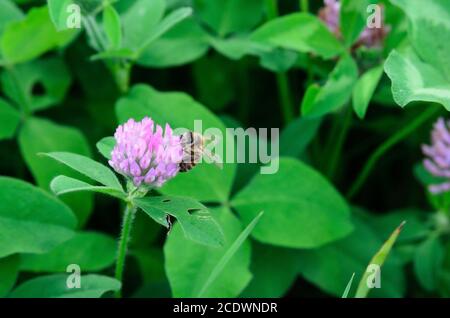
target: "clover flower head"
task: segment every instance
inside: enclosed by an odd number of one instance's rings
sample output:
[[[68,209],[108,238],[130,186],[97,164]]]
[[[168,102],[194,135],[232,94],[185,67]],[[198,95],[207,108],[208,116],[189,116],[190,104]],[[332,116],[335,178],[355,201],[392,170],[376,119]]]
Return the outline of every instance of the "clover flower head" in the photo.
[[[431,134],[431,145],[422,145],[422,149],[423,153],[426,157],[423,162],[425,169],[434,176],[449,180],[439,184],[429,185],[429,191],[434,194],[446,192],[450,190],[450,133],[449,128],[450,122],[446,123],[443,118],[439,118],[435,124]]]
[[[179,136],[175,136],[170,126],[166,124],[164,131],[160,125],[155,125],[151,118],[146,117],[138,122],[132,119],[128,120],[125,124],[118,126],[114,135],[116,144],[111,154],[110,166],[114,168],[114,170],[130,179],[136,187],[143,185],[154,187],[160,187],[168,180],[176,176],[179,171],[179,165],[182,160],[183,151]]]
[[[342,37],[341,33],[340,24],[340,13],[341,5],[338,0],[324,0],[325,6],[319,10],[319,17],[327,26],[330,31],[338,38]],[[380,28],[372,28],[366,27],[362,32],[359,37],[358,41],[356,42],[355,46],[359,46],[363,45],[370,48],[380,48],[382,45],[384,39],[389,32],[390,28],[384,24],[384,15],[382,9],[382,14],[381,19],[382,19]]]
[[[328,29],[338,37],[341,37],[339,20],[340,12],[340,4],[341,3],[336,0],[324,0],[324,2],[325,6],[319,10],[319,18],[327,25]]]

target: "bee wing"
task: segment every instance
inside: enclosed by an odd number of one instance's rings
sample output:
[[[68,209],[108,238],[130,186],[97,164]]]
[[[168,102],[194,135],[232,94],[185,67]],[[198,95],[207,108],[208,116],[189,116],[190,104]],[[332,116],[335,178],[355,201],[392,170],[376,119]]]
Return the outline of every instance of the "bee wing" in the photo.
[[[208,149],[204,149],[203,152],[203,156],[207,157],[208,159],[218,167],[221,169],[223,169],[223,164],[221,159],[218,155],[214,154]]]

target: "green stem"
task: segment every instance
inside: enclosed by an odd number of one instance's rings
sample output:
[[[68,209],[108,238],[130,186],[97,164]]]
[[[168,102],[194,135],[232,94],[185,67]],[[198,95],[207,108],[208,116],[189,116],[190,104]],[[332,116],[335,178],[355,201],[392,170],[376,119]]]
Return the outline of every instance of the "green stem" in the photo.
[[[91,34],[94,38],[95,42],[96,41],[100,51],[105,51],[107,47],[107,44],[99,28],[95,19],[95,17],[91,16],[87,16],[86,19],[87,25],[89,26]]]
[[[249,93],[251,90],[249,83],[250,83],[248,66],[246,64],[245,60],[240,60],[238,69],[239,75],[238,83],[239,93],[239,113],[238,117],[242,124],[246,125],[248,121],[251,109],[251,105]]]
[[[276,0],[266,0],[266,2],[267,18],[270,20],[276,18],[279,14]]]
[[[102,43],[98,37],[98,35],[95,29],[95,27],[92,23],[92,20],[88,17],[84,17],[82,20],[85,29],[88,36],[94,45],[97,50],[102,51],[104,50]]]
[[[307,63],[307,70],[306,68],[307,74],[307,79],[305,83],[305,89],[309,87],[313,82],[314,81],[313,64],[313,60],[312,56],[308,53],[306,53]],[[299,7],[301,12],[308,13],[309,11],[309,0],[299,0]]]
[[[289,91],[289,82],[288,77],[286,72],[278,72],[276,75],[278,89],[279,95],[279,99],[284,120],[285,123],[288,123],[294,119],[294,115],[293,106],[290,96]],[[270,20],[278,17],[279,13],[276,0],[266,0],[267,18]]]
[[[123,275],[128,244],[130,239],[130,235],[135,214],[136,210],[134,206],[130,203],[128,203],[125,210],[123,217],[123,221],[120,240],[119,241],[117,258],[115,272],[115,278],[121,282],[122,282]],[[116,298],[121,298],[122,296],[121,289],[115,293]]]
[[[431,107],[426,111],[424,112],[409,124],[398,131],[378,147],[369,158],[365,164],[361,172],[350,188],[346,195],[348,199],[353,198],[358,192],[361,188],[372,171],[374,167],[377,162],[385,153],[412,133],[419,127],[430,119],[434,117],[440,110],[440,108]]]
[[[129,83],[131,68],[131,64],[126,61],[122,61],[105,61],[106,66],[109,68],[113,75],[116,83],[121,93],[126,93],[129,88]],[[100,52],[107,50],[108,45],[99,28],[94,16],[90,15],[83,19],[85,28],[88,35]]]
[[[320,152],[320,156],[319,167],[321,171],[325,174],[329,165],[330,159],[329,161],[331,151],[334,147],[335,143],[335,138],[339,133],[340,125],[340,121],[338,117],[340,114],[338,113],[334,114],[331,120],[331,126],[327,133],[326,140],[324,146]]]
[[[353,110],[349,105],[345,111],[345,117],[342,123],[340,131],[338,132],[337,141],[332,143],[333,149],[331,154],[329,157],[329,163],[326,175],[330,178],[328,179],[333,179],[339,160],[346,137],[347,137],[351,122],[352,120]],[[334,140],[334,136],[330,136],[333,138]]]
[[[115,81],[121,93],[125,93],[129,90],[130,76],[132,64],[127,61],[123,60],[124,61],[121,60],[117,61],[112,61],[108,64],[110,69],[114,76]]]
[[[299,4],[301,11],[305,12],[309,12],[309,1],[307,0],[300,0],[299,3]]]
[[[280,72],[276,74],[280,103],[281,104],[283,117],[286,124],[290,122],[294,119],[294,115],[292,102],[290,98],[289,89],[289,83],[287,73],[283,72]]]

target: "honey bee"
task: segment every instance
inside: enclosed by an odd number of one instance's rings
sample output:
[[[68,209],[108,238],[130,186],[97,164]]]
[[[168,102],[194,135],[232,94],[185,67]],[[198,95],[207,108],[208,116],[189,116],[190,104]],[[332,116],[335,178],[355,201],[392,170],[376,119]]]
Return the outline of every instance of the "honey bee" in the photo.
[[[213,154],[207,149],[205,149],[206,143],[212,140],[210,137],[206,137],[200,134],[195,132],[190,131],[180,135],[180,139],[183,150],[183,158],[179,166],[180,172],[187,172],[191,170],[201,161],[202,157],[207,157],[218,166],[222,168],[219,157]]]

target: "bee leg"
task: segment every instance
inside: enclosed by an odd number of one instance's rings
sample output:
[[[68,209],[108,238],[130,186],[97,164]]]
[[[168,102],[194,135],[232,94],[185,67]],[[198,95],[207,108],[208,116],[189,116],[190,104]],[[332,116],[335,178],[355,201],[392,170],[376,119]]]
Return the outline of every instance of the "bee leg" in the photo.
[[[166,221],[168,225],[167,230],[168,228],[167,232],[167,235],[169,235],[172,229],[172,223],[171,218],[169,214],[167,214],[166,217]]]
[[[221,169],[223,169],[223,164],[221,159],[218,155],[214,154],[208,149],[204,149],[204,155],[208,157],[215,165]]]

